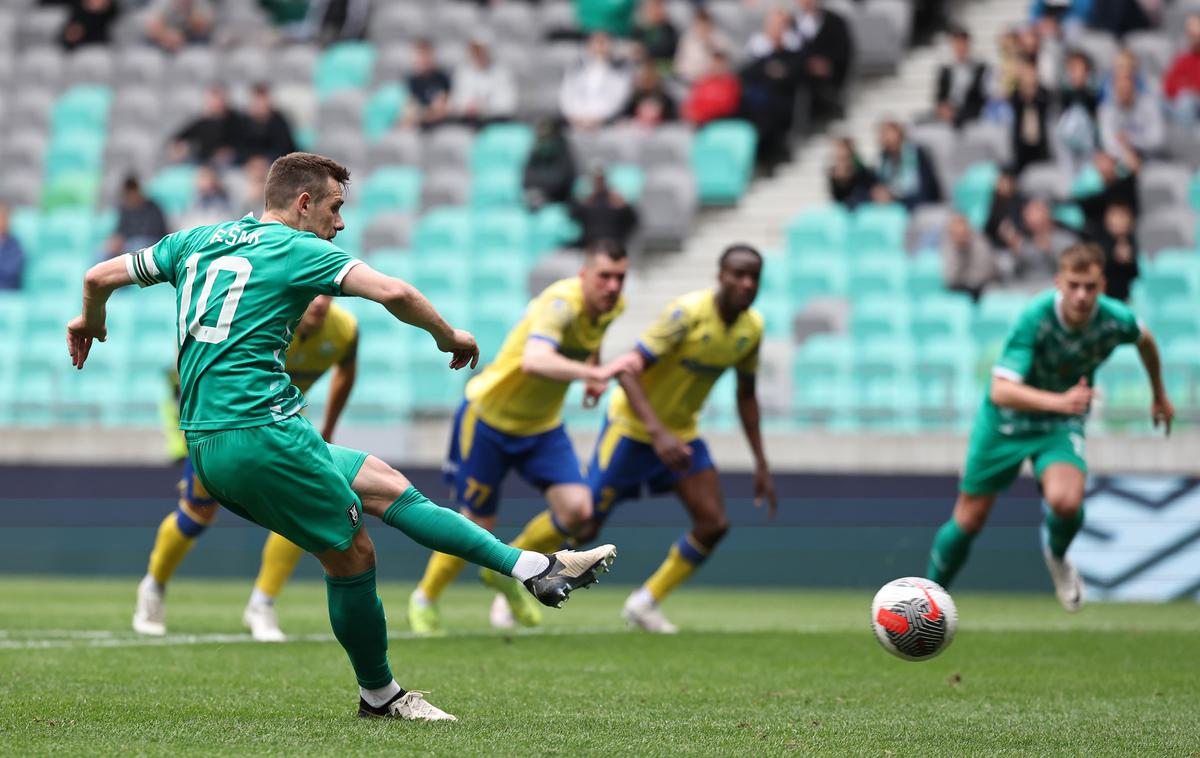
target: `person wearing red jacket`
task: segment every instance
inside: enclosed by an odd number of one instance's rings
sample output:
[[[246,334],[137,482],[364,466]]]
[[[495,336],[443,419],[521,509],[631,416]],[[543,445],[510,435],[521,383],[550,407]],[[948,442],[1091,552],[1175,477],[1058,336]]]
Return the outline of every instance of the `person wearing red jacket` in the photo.
[[[694,83],[682,107],[683,116],[688,121],[699,126],[714,120],[733,116],[738,112],[741,96],[741,83],[737,76],[730,71],[728,59],[722,52],[712,51],[708,72]]]
[[[1200,14],[1187,17],[1186,30],[1188,41],[1187,49],[1175,58],[1166,72],[1163,81],[1163,91],[1170,103],[1170,110],[1175,118],[1185,124],[1194,124],[1197,120],[1197,105],[1200,101]]]

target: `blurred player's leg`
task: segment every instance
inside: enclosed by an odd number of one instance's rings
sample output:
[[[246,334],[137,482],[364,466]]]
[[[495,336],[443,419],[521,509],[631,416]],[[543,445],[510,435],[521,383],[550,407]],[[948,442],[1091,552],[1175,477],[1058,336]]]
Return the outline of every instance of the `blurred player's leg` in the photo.
[[[664,562],[642,587],[630,596],[624,607],[623,616],[626,620],[648,631],[660,633],[674,633],[678,629],[665,618],[659,609],[659,605],[666,596],[690,577],[716,547],[727,532],[730,525],[725,513],[716,469],[708,468],[681,479],[675,485],[676,491],[692,518],[692,529],[680,537],[672,546]]]
[[[984,524],[996,497],[995,494],[974,495],[963,492],[959,494],[952,516],[938,531],[934,539],[926,571],[927,578],[947,588],[968,558],[971,545]]]
[[[285,637],[279,626],[274,607],[274,602],[305,551],[279,534],[271,532],[264,545],[260,569],[252,594],[243,614],[243,623],[250,631],[255,640],[268,642],[282,641]]]
[[[138,586],[137,602],[132,622],[133,628],[138,633],[157,636],[165,635],[165,589],[175,571],[198,538],[213,521],[218,507],[194,475],[190,460],[185,463],[183,478],[179,485],[180,497],[177,509],[168,514],[160,524],[149,560],[147,573]]]
[[[1083,498],[1086,480],[1084,472],[1071,463],[1054,463],[1047,467],[1041,478],[1044,501],[1045,519],[1042,532],[1044,557],[1050,574],[1054,582],[1057,597],[1065,609],[1072,612],[1077,611],[1084,604],[1084,587],[1078,572],[1073,564],[1066,556],[1067,549],[1084,522]]]
[[[435,551],[430,557],[423,577],[410,597],[408,611],[410,627],[413,632],[420,635],[440,635],[444,633],[437,604],[445,588],[456,579],[466,565],[466,560],[455,555]],[[495,515],[479,516],[463,508],[462,515],[490,532],[494,528],[496,520]]]

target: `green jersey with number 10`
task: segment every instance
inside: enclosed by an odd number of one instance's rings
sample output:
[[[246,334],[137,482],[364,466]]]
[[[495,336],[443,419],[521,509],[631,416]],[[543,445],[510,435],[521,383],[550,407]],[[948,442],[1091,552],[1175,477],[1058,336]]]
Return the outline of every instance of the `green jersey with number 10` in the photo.
[[[216,430],[262,426],[298,413],[305,405],[303,394],[291,382],[285,370],[286,353],[296,327],[312,298],[319,294],[340,295],[342,279],[359,262],[328,241],[276,222],[263,223],[251,215],[244,219],[172,233],[153,246],[125,255],[125,264],[132,279],[142,287],[167,282],[176,288],[178,363],[180,382],[180,428],[186,431]]]

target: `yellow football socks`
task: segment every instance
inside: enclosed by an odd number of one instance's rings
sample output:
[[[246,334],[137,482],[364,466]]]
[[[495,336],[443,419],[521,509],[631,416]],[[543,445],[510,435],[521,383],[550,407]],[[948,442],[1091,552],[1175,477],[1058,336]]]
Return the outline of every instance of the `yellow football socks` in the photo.
[[[150,556],[148,574],[160,585],[167,585],[178,566],[194,544],[196,537],[204,531],[212,521],[202,519],[181,503],[179,507],[164,518],[157,532],[156,540]]]
[[[254,588],[271,598],[277,598],[304,552],[302,548],[276,533],[271,533],[264,544],[260,569]]]
[[[427,566],[426,571],[418,587],[426,599],[431,602],[436,602],[444,590],[458,575],[467,563],[464,559],[440,552],[433,552]]]
[[[543,553],[551,553],[561,549],[567,537],[567,532],[560,528],[550,511],[546,510],[536,516],[527,523],[524,529],[511,544],[515,548]]]
[[[651,594],[656,602],[661,602],[667,595],[691,576],[695,570],[707,557],[708,551],[697,543],[690,534],[684,534],[671,546],[668,556],[656,571],[646,582],[644,586]]]

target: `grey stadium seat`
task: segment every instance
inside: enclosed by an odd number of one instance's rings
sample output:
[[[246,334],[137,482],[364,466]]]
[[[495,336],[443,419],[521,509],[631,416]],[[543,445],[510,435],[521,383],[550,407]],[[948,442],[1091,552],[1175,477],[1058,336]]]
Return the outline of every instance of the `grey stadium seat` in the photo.
[[[162,151],[161,145],[156,135],[129,129],[113,133],[107,143],[104,156],[106,172],[111,168],[114,172],[135,173],[140,176],[148,176],[153,173]]]
[[[167,75],[170,82],[185,82],[206,85],[217,80],[217,71],[218,63],[217,54],[210,46],[189,46],[174,55],[168,64]]]
[[[1092,60],[1094,66],[1097,71],[1109,71],[1119,49],[1117,42],[1111,34],[1102,31],[1088,30],[1079,34],[1075,41],[1075,46],[1087,53]]]
[[[933,163],[940,183],[944,191],[948,191],[955,174],[956,167],[954,161],[959,136],[950,125],[939,122],[929,122],[916,125],[908,129],[907,134],[912,141],[924,147]]]
[[[460,126],[448,125],[439,127],[426,137],[423,155],[423,166],[427,169],[434,169],[446,167],[466,168],[468,161],[470,147],[474,139],[474,134],[470,129]]]
[[[65,63],[63,53],[56,47],[40,47],[23,51],[18,57],[16,63],[15,80],[21,83],[22,89],[31,88],[55,89],[61,81]]]
[[[395,248],[406,249],[409,245],[412,233],[413,219],[409,214],[388,212],[377,215],[368,225],[363,234],[362,247],[365,253],[384,248]]]
[[[940,241],[952,212],[948,205],[920,205],[910,213],[908,226],[906,230],[906,249],[911,253],[916,253],[922,250],[936,247]]]
[[[1169,124],[1167,135],[1167,151],[1170,157],[1194,168],[1200,167],[1200,136],[1194,128],[1190,128],[1175,124]]]
[[[108,84],[114,80],[115,61],[111,48],[99,46],[86,46],[67,55],[63,75],[63,86],[69,86],[79,84]]]
[[[131,87],[122,87],[117,93],[111,112],[110,123],[113,130],[118,133],[126,125],[146,126],[156,124],[162,120],[162,99],[157,89],[146,86],[135,86]]]
[[[41,171],[45,151],[48,140],[47,132],[43,129],[27,129],[19,132],[7,130],[3,144],[3,159],[6,172],[10,170],[16,172],[24,170]]]
[[[361,132],[363,108],[366,101],[366,94],[359,90],[343,90],[331,94],[317,104],[317,127],[319,132],[323,132],[328,129],[333,129],[341,131],[350,130]]]
[[[55,99],[52,93],[47,89],[22,88],[17,91],[15,98],[9,103],[7,118],[7,125],[9,129],[46,129],[50,120],[50,115]]]
[[[1169,66],[1174,56],[1174,47],[1168,34],[1154,31],[1139,31],[1129,33],[1125,38],[1125,46],[1136,55],[1142,69],[1156,77],[1160,76]]]
[[[692,133],[690,128],[681,124],[667,124],[657,128],[647,137],[639,141],[638,163],[649,169],[659,166],[689,166],[692,146]]]
[[[353,174],[360,172],[366,167],[366,146],[360,130],[335,130],[325,132],[320,134],[317,141],[316,152],[329,157],[349,168]]]
[[[498,42],[534,43],[540,41],[539,14],[529,4],[518,2],[509,2],[493,5],[489,20],[489,25]]]
[[[146,45],[121,48],[116,60],[114,83],[122,87],[130,85],[157,86],[162,82],[166,67],[166,56],[157,48]]]
[[[685,30],[691,26],[694,16],[695,4],[686,0],[669,0],[667,7],[668,17],[672,25],[679,30]]]
[[[468,200],[470,188],[470,174],[461,167],[445,167],[434,169],[425,175],[421,189],[421,208],[425,210],[441,206],[456,206],[465,204]]]
[[[274,82],[304,84],[311,86],[314,68],[319,52],[314,46],[306,45],[291,45],[277,52],[273,59],[271,70]]]
[[[160,109],[160,115],[156,121],[161,133],[171,135],[201,113],[204,102],[204,89],[200,86],[178,86],[167,89],[161,97],[167,107]]]
[[[762,27],[763,11],[757,8],[749,8],[737,0],[715,0],[705,5],[707,11],[713,19],[716,26],[725,32],[733,41],[735,50],[741,50],[752,35]]]
[[[611,126],[603,129],[598,133],[597,146],[597,158],[607,165],[619,163],[635,163],[638,159],[641,139],[644,139],[644,133],[640,128],[629,126]]]
[[[37,205],[40,201],[42,175],[40,170],[24,169],[20,170],[7,166],[0,179],[0,198],[6,203],[12,205]]]
[[[900,30],[896,29],[890,16],[867,7],[859,16],[852,28],[856,56],[855,65],[858,70],[870,73],[893,72],[903,55],[904,45],[900,37]]]
[[[411,45],[403,41],[396,40],[379,49],[374,69],[373,80],[376,85],[394,82],[403,82],[411,68],[413,57],[413,50]]]
[[[1137,224],[1137,237],[1143,254],[1155,255],[1158,251],[1173,248],[1191,248],[1194,236],[1195,215],[1184,209],[1166,209],[1144,214]]]
[[[567,135],[572,154],[581,170],[586,170],[590,166],[601,161],[600,142],[600,132],[596,130],[589,130],[571,129]]]
[[[1141,208],[1151,210],[1187,207],[1189,185],[1193,174],[1188,168],[1172,163],[1152,162],[1143,167],[1138,178],[1139,199]]]
[[[1029,196],[1042,198],[1051,197],[1063,197],[1068,193],[1071,177],[1056,165],[1052,163],[1036,163],[1028,166],[1023,170],[1018,180],[1019,189]]]
[[[271,70],[270,58],[271,52],[260,47],[248,45],[231,50],[222,56],[220,62],[220,79],[228,84],[243,83],[255,83],[268,81]]]
[[[875,18],[886,19],[896,31],[902,48],[906,48],[910,44],[913,21],[913,4],[904,0],[868,0],[859,12],[860,17],[868,15]]]
[[[649,246],[674,246],[680,244],[690,233],[697,210],[698,203],[696,183],[689,169],[659,169],[647,176],[641,199],[638,205],[639,219],[638,238]]]
[[[384,45],[397,39],[414,40],[427,36],[430,30],[430,14],[424,4],[400,2],[377,3],[368,26],[368,33],[371,40]]]
[[[439,43],[452,40],[465,42],[473,35],[479,33],[485,26],[477,5],[472,3],[441,0],[433,5],[432,22],[430,32],[433,39]]]
[[[447,38],[438,40],[435,51],[435,58],[438,64],[449,72],[453,79],[453,72],[468,59],[467,43],[458,39]]]
[[[315,124],[317,101],[311,82],[297,82],[273,87],[273,99],[279,109],[285,113],[293,129],[309,128]]]
[[[549,34],[556,31],[577,29],[578,26],[573,5],[569,0],[550,0],[541,5],[537,13],[540,23],[541,35],[544,37]]]
[[[49,44],[57,44],[60,33],[66,21],[68,11],[67,7],[37,7],[28,9],[19,15],[16,34],[18,47],[24,49]]]
[[[1005,125],[981,121],[977,121],[965,125],[960,133],[952,161],[956,176],[971,165],[978,162],[995,162],[1003,166],[1011,162],[1011,136],[1009,128]]]
[[[389,132],[368,147],[368,163],[372,166],[399,164],[411,166],[418,166],[421,160],[422,148],[422,137],[420,131],[409,129],[397,129]]]

